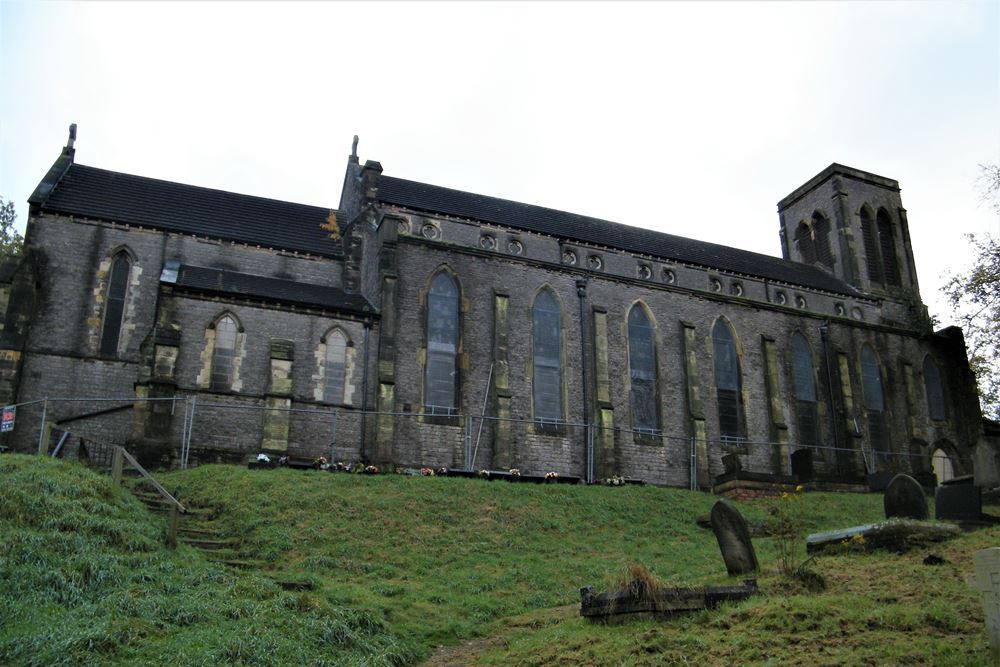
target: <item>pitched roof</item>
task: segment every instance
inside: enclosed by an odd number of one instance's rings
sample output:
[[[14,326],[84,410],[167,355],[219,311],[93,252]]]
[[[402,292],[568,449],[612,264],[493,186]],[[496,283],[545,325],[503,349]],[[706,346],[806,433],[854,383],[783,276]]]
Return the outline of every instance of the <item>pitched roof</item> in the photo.
[[[338,288],[305,283],[301,282],[179,263],[175,261],[168,261],[161,276],[161,281],[199,292],[230,296],[247,297],[280,303],[323,308],[329,310],[370,315],[376,313],[374,308],[362,295],[348,294]]]
[[[340,257],[342,253],[341,244],[330,239],[320,226],[326,222],[331,209],[281,201],[120,173],[73,163],[52,188],[33,197],[32,201],[46,211],[196,235],[324,256]]]
[[[555,237],[600,245],[691,264],[852,296],[860,294],[856,289],[818,268],[771,256],[561,211],[382,175],[379,180],[378,199],[382,202],[421,211],[445,214],[550,235]]]

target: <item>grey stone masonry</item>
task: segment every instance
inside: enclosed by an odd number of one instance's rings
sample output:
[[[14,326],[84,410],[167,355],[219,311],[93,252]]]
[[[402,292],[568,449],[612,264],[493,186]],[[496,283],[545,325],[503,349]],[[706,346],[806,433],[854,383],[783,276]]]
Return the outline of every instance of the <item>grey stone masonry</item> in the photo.
[[[792,457],[810,445],[810,469],[818,476],[856,479],[873,470],[926,474],[935,449],[950,457],[956,474],[970,474],[973,449],[983,436],[977,396],[960,330],[932,331],[920,298],[906,215],[896,181],[835,164],[789,195],[778,205],[784,260],[559,212],[384,176],[380,163],[349,158],[339,208],[304,207],[306,218],[283,221],[317,243],[317,252],[282,250],[150,225],[138,218],[97,217],[47,205],[60,189],[76,152],[66,149],[31,200],[24,262],[0,278],[0,304],[6,307],[0,339],[0,387],[12,402],[49,398],[128,398],[131,404],[111,412],[67,402],[48,409],[75,437],[130,443],[173,465],[189,428],[193,462],[246,459],[263,447],[288,454],[406,466],[520,468],[523,473],[602,478],[619,475],[664,485],[709,488],[734,460],[749,474],[790,475]],[[455,334],[453,414],[425,415],[430,340],[429,319],[451,316],[427,312],[430,283],[443,270],[459,286],[458,321],[435,321],[436,328]],[[868,279],[859,210],[882,211],[889,227],[879,252],[892,252],[900,271],[900,285],[875,284]],[[652,332],[652,360],[640,369],[632,359],[628,321],[633,308],[641,308]],[[551,290],[558,308],[558,331],[535,332],[532,305],[542,289]],[[37,446],[40,415],[30,406],[5,442],[25,451]],[[928,356],[940,370],[946,417],[930,418],[924,369]],[[736,358],[722,360],[712,332],[720,322],[732,331]],[[129,260],[124,297],[113,296],[111,269],[116,257]],[[797,334],[807,343],[809,367],[795,374],[791,342]],[[738,392],[734,398],[716,372],[722,362],[738,365]],[[656,428],[650,428],[648,411],[636,418],[636,395],[653,396]],[[536,416],[536,377],[548,388],[545,420]],[[829,256],[807,244],[804,234],[829,235]],[[324,296],[313,301],[290,297],[298,284]],[[738,421],[740,438],[723,438],[725,418]],[[101,342],[106,331],[119,334],[114,355]],[[815,442],[800,432],[813,414]],[[805,403],[797,394],[804,382],[812,388]],[[321,232],[313,227],[316,212],[326,216]],[[344,390],[328,401],[327,382]],[[99,202],[105,192],[75,194]],[[261,293],[233,286],[270,285]],[[128,202],[129,192],[115,192],[115,202]],[[150,398],[174,399],[156,408]]]

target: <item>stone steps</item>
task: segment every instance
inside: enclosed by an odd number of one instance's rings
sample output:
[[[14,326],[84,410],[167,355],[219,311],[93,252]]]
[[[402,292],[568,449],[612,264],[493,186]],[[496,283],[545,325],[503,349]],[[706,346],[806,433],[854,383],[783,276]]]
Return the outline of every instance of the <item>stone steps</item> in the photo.
[[[241,539],[227,535],[226,526],[217,520],[217,512],[214,508],[194,506],[190,502],[184,503],[188,511],[181,515],[177,533],[179,542],[201,551],[210,561],[234,568],[244,569],[265,568],[267,563],[250,557],[241,550]],[[146,507],[148,511],[158,514],[167,514],[173,504],[157,492],[140,482],[131,486],[130,490]]]

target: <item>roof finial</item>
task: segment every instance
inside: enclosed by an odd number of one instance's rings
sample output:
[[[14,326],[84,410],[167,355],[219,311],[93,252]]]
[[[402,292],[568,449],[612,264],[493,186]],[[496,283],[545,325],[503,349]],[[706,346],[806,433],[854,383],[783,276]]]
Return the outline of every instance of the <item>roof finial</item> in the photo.
[[[67,143],[62,152],[62,156],[69,159],[70,164],[74,161],[75,152],[74,143],[75,145],[77,125],[74,123],[69,126],[69,135]]]
[[[357,160],[358,156],[357,154],[357,150],[359,139],[358,135],[354,135],[352,145],[352,152],[351,157]]]

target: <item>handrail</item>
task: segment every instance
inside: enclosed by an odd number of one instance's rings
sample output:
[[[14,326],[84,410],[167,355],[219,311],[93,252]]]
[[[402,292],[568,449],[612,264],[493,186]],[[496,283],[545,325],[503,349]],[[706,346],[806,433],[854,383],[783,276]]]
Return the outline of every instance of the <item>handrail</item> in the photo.
[[[139,462],[121,446],[115,446],[112,468],[112,472],[113,478],[116,484],[120,482],[122,466],[120,457],[124,457],[143,477],[151,483],[154,488],[182,513],[187,513],[186,508],[172,495],[151,475],[138,463]]]

